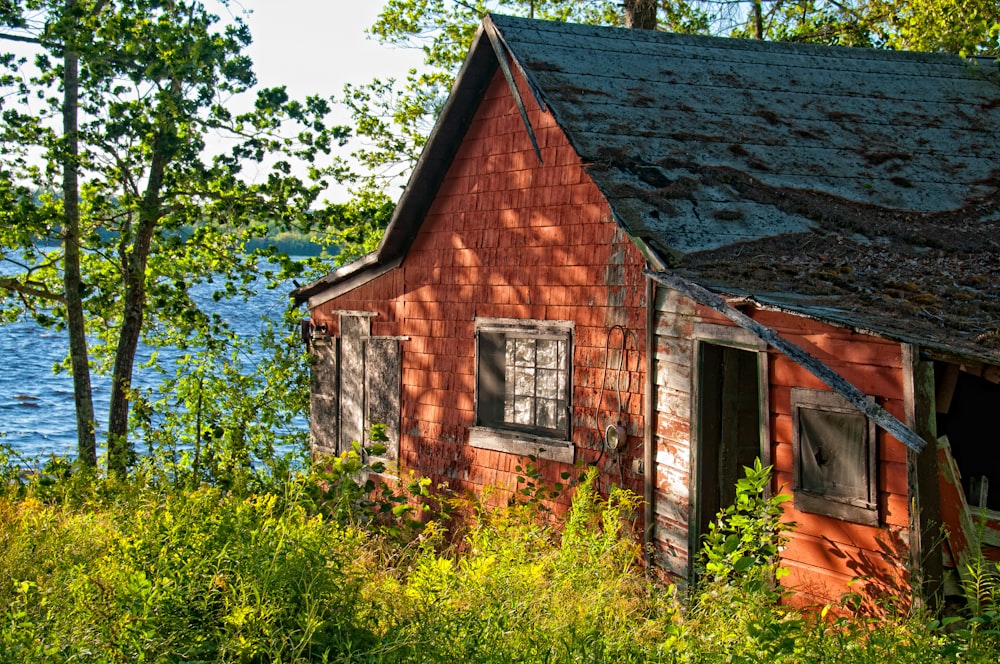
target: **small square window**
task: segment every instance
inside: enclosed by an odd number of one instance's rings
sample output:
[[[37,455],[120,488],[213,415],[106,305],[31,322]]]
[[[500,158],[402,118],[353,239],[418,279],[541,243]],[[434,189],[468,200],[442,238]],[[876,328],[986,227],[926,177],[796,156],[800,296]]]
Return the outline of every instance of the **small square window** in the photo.
[[[543,324],[525,324],[514,327],[508,326],[495,329],[485,325],[478,330],[479,354],[477,388],[477,424],[481,426],[518,429],[550,436],[567,437],[569,430],[569,352],[570,334],[568,329],[554,329]]]
[[[797,509],[870,525],[878,525],[876,473],[876,441],[874,424],[841,396],[832,392],[794,388],[791,395],[792,402],[795,503]]]
[[[479,319],[477,326],[476,426],[470,438],[472,445],[518,453],[537,454],[539,449],[560,448],[553,458],[573,458],[570,437],[572,322],[520,321],[505,319]]]

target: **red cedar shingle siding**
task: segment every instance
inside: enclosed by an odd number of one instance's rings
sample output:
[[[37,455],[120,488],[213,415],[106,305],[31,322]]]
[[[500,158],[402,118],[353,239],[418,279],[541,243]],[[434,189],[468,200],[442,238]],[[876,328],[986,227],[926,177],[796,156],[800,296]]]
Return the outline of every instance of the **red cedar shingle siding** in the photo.
[[[479,317],[574,321],[573,432],[577,461],[596,461],[618,481],[620,469],[608,455],[599,455],[603,429],[617,412],[620,334],[611,327],[623,324],[630,332],[622,377],[622,411],[627,413],[628,446],[622,461],[626,483],[641,494],[641,477],[632,475],[630,458],[641,458],[644,314],[643,258],[610,217],[610,211],[551,116],[540,112],[526,89],[522,90],[544,159],[540,165],[503,77],[497,74],[485,96],[432,205],[400,267],[312,310],[316,323],[334,319],[336,310],[378,311],[371,333],[407,337],[402,343],[402,411],[400,457],[402,466],[456,489],[480,489],[488,485],[515,489],[518,461],[505,454],[468,446],[468,427],[474,424],[475,368],[474,320]],[[567,466],[542,461],[539,465],[546,479],[556,483]],[[601,413],[595,413],[602,379],[605,383]]]

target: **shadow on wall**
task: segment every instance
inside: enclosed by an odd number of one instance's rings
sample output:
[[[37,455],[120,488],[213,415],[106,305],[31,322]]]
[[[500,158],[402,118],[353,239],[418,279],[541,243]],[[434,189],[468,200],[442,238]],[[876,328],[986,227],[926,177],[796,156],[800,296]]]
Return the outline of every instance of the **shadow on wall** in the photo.
[[[839,544],[825,537],[828,553],[841,561],[845,567],[854,573],[850,590],[843,598],[843,605],[853,613],[875,617],[891,614],[897,615],[907,610],[911,593],[909,566],[909,551],[899,531],[877,535],[876,541],[879,551],[870,551],[862,549],[847,551]]]

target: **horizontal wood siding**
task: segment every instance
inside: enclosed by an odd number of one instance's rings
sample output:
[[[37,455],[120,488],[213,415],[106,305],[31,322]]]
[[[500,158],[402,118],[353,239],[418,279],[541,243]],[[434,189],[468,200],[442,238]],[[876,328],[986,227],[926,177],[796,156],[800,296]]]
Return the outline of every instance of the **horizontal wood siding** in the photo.
[[[633,472],[633,459],[642,459],[645,310],[642,255],[613,221],[605,201],[552,117],[538,110],[528,89],[521,89],[544,161],[539,162],[502,74],[496,77],[487,91],[431,207],[400,267],[315,309],[313,321],[334,323],[338,309],[378,312],[372,320],[372,335],[402,336],[401,466],[456,490],[500,487],[491,496],[501,502],[514,491],[526,460],[507,453],[470,447],[467,432],[475,422],[475,321],[477,317],[573,321],[572,431],[576,463],[597,463],[604,474],[601,487],[621,482],[642,495],[642,476]],[[628,439],[621,454],[601,454],[604,428],[618,419],[619,408]],[[564,482],[562,472],[578,473],[571,465],[541,460],[537,465],[547,482]],[[571,495],[565,491],[555,502],[565,507]],[[624,358],[621,328],[626,329]]]
[[[691,421],[692,334],[695,322],[703,319],[692,301],[670,289],[658,289],[656,301],[655,358],[655,399],[656,411],[654,415],[655,467],[655,511],[654,548],[658,565],[678,578],[685,578],[689,568],[688,536],[691,507],[689,492],[691,449]]]
[[[906,447],[881,430],[877,431],[879,526],[872,527],[796,510],[794,499],[787,504],[786,519],[798,523],[782,561],[792,571],[787,584],[796,588],[795,602],[805,603],[837,601],[845,592],[866,592],[871,600],[881,592],[895,591],[904,598],[909,596],[906,576],[908,517]],[[657,552],[664,567],[680,575],[686,574],[690,460],[691,446],[692,332],[696,323],[732,324],[715,313],[668,289],[661,289],[657,297],[655,403]],[[743,311],[828,365],[899,418],[903,418],[902,361],[899,344],[789,314],[747,308]],[[829,390],[809,372],[780,353],[768,349],[768,393],[770,406],[771,460],[775,468],[774,489],[793,493],[791,387]],[[853,579],[863,582],[847,585]]]
[[[792,600],[798,604],[824,604],[837,601],[846,593],[857,593],[867,610],[877,611],[879,600],[890,595],[908,602],[910,591],[906,568],[909,561],[908,536],[909,521],[906,446],[877,428],[877,490],[880,523],[875,527],[796,510],[793,487],[793,470],[791,388],[831,389],[789,358],[771,350],[770,355],[769,393],[771,409],[772,459],[775,469],[775,488],[793,494],[793,500],[786,504],[786,516],[797,524],[781,562],[792,572],[784,582],[797,590]],[[777,312],[755,311],[752,316],[824,363],[897,417],[904,420],[902,357],[900,344],[805,318]]]

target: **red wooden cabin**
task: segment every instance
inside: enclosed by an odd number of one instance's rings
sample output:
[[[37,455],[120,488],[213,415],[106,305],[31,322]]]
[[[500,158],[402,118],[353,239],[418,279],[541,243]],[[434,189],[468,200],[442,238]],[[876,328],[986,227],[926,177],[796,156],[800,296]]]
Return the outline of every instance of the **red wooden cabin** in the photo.
[[[294,292],[309,309],[315,365],[311,425],[315,451],[335,452],[364,437],[371,421],[388,424],[394,468],[423,474],[454,489],[516,488],[517,466],[530,456],[550,482],[577,465],[597,465],[605,482],[628,486],[646,497],[645,531],[657,564],[680,579],[691,577],[693,554],[710,519],[731,497],[741,467],[758,457],[775,467],[774,489],[792,493],[787,517],[799,524],[783,557],[799,602],[830,602],[848,591],[899,597],[947,593],[977,551],[1000,544],[1000,296],[999,91],[978,64],[949,56],[727,40],[493,17],[484,23],[378,250]]]

